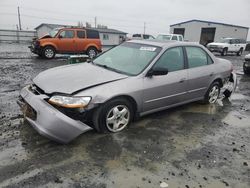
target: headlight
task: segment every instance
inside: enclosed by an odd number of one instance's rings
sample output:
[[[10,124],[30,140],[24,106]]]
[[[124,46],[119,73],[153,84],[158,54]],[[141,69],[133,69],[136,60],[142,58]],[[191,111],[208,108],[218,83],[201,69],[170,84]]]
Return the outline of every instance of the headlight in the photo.
[[[52,104],[53,104],[67,108],[83,108],[87,106],[91,100],[91,97],[76,97],[60,96],[52,96],[49,100],[48,102]]]

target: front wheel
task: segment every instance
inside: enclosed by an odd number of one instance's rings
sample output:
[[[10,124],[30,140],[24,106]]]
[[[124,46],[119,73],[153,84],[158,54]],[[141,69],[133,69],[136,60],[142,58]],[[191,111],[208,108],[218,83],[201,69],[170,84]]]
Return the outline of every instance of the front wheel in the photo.
[[[127,127],[133,118],[134,115],[133,108],[130,102],[125,99],[121,98],[117,98],[106,103],[99,107],[94,113],[93,118],[94,128],[99,132],[113,132],[113,133],[122,131],[123,130]]]
[[[221,53],[222,56],[226,56],[227,54],[227,50],[228,52],[227,48],[224,48],[222,52]]]
[[[53,59],[56,53],[55,54],[55,49],[54,48],[50,46],[46,46],[45,48],[44,46],[43,53],[42,54],[44,58],[49,59]]]
[[[220,90],[220,86],[218,82],[213,82],[215,83],[212,83],[205,95],[204,100],[205,103],[208,104],[214,104],[217,100],[219,98]]]
[[[237,53],[237,56],[241,56],[243,52],[243,51],[242,47]]]

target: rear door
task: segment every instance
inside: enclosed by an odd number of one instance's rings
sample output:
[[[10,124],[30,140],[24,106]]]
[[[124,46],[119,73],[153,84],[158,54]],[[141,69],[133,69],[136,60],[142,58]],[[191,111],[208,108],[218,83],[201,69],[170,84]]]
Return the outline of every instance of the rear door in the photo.
[[[76,30],[76,40],[75,38],[76,44],[76,51],[79,52],[83,52],[85,51],[86,43],[87,45],[86,36],[86,31],[84,30]]]
[[[143,103],[144,101],[143,110],[145,112],[150,111],[167,107],[175,104],[180,103],[186,100],[186,96],[185,96],[187,89],[187,78],[188,74],[185,68],[183,48],[181,47],[175,47],[167,50],[158,60],[155,64],[152,69],[159,67],[163,67],[168,69],[168,74],[166,75],[147,77],[144,78],[144,84]]]
[[[228,47],[228,51],[232,52],[236,51],[237,46],[236,41],[235,39],[230,39],[229,42],[230,45]]]
[[[195,46],[187,46],[186,48],[185,46],[188,65],[188,96],[189,100],[190,100],[203,97],[205,94],[209,85],[214,77],[215,72],[212,59],[211,58],[202,48]]]

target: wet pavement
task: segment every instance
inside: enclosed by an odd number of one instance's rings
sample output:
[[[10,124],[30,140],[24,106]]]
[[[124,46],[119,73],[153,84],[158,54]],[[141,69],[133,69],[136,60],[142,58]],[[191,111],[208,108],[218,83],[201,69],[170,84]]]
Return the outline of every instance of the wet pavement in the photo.
[[[60,145],[41,136],[24,120],[16,102],[21,88],[31,82],[32,78],[40,72],[49,68],[67,64],[67,60],[62,58],[51,60],[40,59],[29,53],[25,45],[8,45],[0,43],[0,182],[0,187],[73,187],[96,188],[155,188],[159,187],[180,188],[206,187],[215,188],[227,187],[244,188],[250,188],[250,78],[242,73],[243,57],[229,56],[225,58],[232,61],[238,74],[239,84],[236,92],[229,100],[225,99],[214,105],[203,105],[199,103],[193,103],[167,110],[144,117],[133,123],[123,132],[115,134],[99,134],[94,131],[86,132],[68,145]]]

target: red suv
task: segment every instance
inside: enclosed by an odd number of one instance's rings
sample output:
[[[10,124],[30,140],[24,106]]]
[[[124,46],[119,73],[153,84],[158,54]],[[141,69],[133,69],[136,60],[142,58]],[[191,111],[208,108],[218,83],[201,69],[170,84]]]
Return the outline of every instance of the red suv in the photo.
[[[63,28],[59,29],[55,29],[50,32],[51,33],[33,41],[31,46],[29,47],[33,53],[34,53],[40,56],[48,59],[52,59],[57,54],[86,54],[91,58],[95,57],[98,53],[102,51],[102,47],[101,42],[99,35],[99,32],[93,29],[77,28]]]

